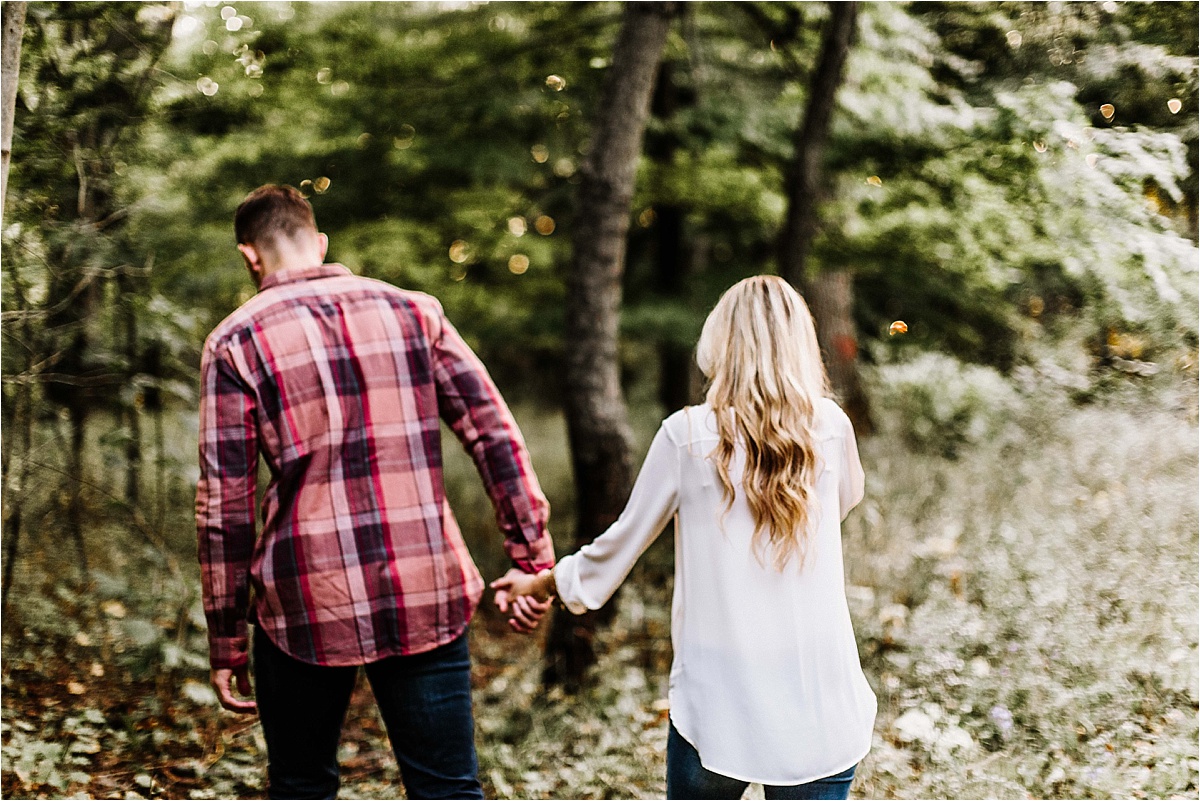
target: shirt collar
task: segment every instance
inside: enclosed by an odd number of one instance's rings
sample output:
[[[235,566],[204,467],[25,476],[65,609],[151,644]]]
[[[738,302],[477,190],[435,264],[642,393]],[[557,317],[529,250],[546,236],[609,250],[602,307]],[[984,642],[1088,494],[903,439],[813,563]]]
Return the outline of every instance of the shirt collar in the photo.
[[[275,286],[287,283],[348,275],[352,275],[351,271],[346,267],[338,263],[329,263],[310,267],[286,268],[269,274],[262,281],[258,291],[265,290]]]

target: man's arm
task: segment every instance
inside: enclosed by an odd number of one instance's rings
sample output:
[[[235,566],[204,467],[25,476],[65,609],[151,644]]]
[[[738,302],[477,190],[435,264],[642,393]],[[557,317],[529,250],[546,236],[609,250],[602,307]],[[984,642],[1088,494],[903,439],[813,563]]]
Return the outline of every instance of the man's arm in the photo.
[[[439,305],[431,334],[435,376],[440,415],[471,455],[493,504],[498,525],[505,538],[505,549],[516,567],[526,573],[535,573],[554,565],[553,545],[547,529],[549,507],[533,471],[527,449],[515,422],[484,366],[441,312]]]
[[[206,346],[202,359],[199,440],[200,471],[196,504],[197,532],[204,607],[207,621],[213,682],[224,706],[235,711],[253,711],[254,704],[233,698],[230,686],[235,680],[244,695],[248,690],[248,642],[246,618],[249,600],[249,566],[255,542],[255,501],[258,452],[255,397],[231,363],[228,352],[215,352]]]

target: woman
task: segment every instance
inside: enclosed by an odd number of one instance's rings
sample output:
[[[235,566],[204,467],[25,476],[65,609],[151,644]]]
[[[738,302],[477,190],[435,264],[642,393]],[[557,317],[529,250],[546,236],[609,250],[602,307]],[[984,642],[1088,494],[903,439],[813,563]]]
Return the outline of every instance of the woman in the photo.
[[[491,584],[518,597],[517,609],[555,595],[575,614],[602,607],[670,518],[677,514],[675,579],[672,621],[674,660],[670,678],[670,727],[667,751],[667,798],[739,798],[750,781],[764,784],[767,798],[846,798],[855,767],[870,748],[876,700],[862,672],[844,592],[840,522],[863,497],[864,477],[849,419],[831,398],[811,316],[801,296],[778,277],[760,276],[743,280],[726,292],[707,319],[697,349],[697,362],[710,382],[705,404],[676,412],[659,427],[622,516],[596,540],[539,575],[507,577]]]

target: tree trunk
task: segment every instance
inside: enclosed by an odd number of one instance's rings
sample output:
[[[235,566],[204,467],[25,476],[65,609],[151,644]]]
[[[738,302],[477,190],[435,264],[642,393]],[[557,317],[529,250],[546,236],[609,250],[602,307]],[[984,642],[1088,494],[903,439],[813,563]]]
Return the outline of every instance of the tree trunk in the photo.
[[[3,575],[0,581],[0,617],[7,609],[7,603],[15,575],[15,569],[23,526],[23,512],[28,484],[34,420],[34,404],[33,386],[36,379],[33,352],[34,331],[30,305],[20,273],[18,257],[11,257],[10,262],[10,277],[9,282],[17,312],[21,314],[20,337],[18,342],[24,355],[24,363],[15,392],[12,415],[10,421],[12,428],[3,439],[5,450],[5,465],[1,506],[6,514],[3,526]],[[12,448],[14,439],[19,440],[19,449]]]
[[[684,210],[677,205],[663,203],[655,206],[654,247],[655,292],[665,299],[681,300],[685,292],[689,260],[684,231]],[[659,399],[668,414],[692,402],[691,379],[691,349],[672,339],[659,342]],[[669,124],[678,109],[685,102],[674,79],[676,63],[668,60],[661,65],[651,108],[653,116]],[[647,134],[646,153],[651,159],[668,170],[680,145],[678,134],[669,128],[656,134]]]
[[[806,263],[819,226],[819,203],[826,189],[823,178],[823,162],[838,90],[843,82],[845,64],[854,36],[857,19],[857,2],[830,2],[830,15],[823,33],[820,53],[810,84],[808,102],[794,141],[795,152],[786,176],[788,210],[779,244],[778,261],[781,275],[804,294],[815,319],[818,337],[833,388],[860,434],[869,433],[872,429],[867,400],[856,368],[858,345],[853,316],[853,276],[843,268],[831,266],[810,279]]]
[[[123,342],[126,365],[126,380],[131,387],[140,373],[141,361],[138,346],[137,311],[135,279],[126,267],[120,274],[117,281],[119,313],[121,327],[120,338]],[[127,426],[125,446],[126,467],[125,486],[125,499],[131,508],[137,508],[140,497],[142,458],[141,431],[141,398],[135,393],[124,406]]]
[[[2,85],[2,128],[0,134],[0,218],[3,214],[4,202],[7,196],[7,184],[10,165],[21,50],[27,3],[8,0],[0,6],[0,16],[2,20],[2,41],[0,57],[0,81]]]
[[[869,412],[869,406],[858,375],[857,364],[858,347],[853,310],[853,276],[848,270],[826,270],[806,281],[805,295],[813,315],[831,384],[837,393],[858,434],[869,434],[872,429]]]
[[[623,20],[593,128],[590,151],[583,166],[572,231],[573,254],[567,281],[566,354],[566,412],[577,498],[576,546],[587,544],[608,527],[621,513],[632,485],[633,469],[627,411],[620,383],[618,332],[622,275],[636,169],[648,116],[655,75],[675,8],[674,3],[630,2],[624,6]],[[544,682],[578,688],[594,657],[592,641],[597,621],[594,614],[577,617],[558,612],[554,618],[547,642]]]
[[[69,407],[69,416],[71,440],[68,467],[69,478],[66,517],[67,532],[75,548],[81,581],[86,582],[88,577],[88,563],[83,530],[83,488],[86,480],[84,469],[84,447],[86,439],[87,408],[82,402]]]

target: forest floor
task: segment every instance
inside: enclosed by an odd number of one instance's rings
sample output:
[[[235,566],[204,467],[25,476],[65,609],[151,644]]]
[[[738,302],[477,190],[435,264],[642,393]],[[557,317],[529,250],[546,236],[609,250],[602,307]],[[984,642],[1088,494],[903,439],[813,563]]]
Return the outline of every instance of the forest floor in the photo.
[[[915,451],[888,429],[862,443],[869,495],[845,527],[848,594],[867,676],[880,699],[874,746],[855,779],[855,798],[1196,798],[1198,784],[1198,598],[1197,425],[1194,393],[1152,399],[1129,397],[1097,405],[1040,404],[989,439],[950,458]],[[3,796],[13,798],[255,798],[264,796],[264,745],[257,722],[216,709],[208,678],[194,572],[149,543],[113,550],[85,586],[71,585],[49,570],[23,568],[3,624]],[[648,553],[619,597],[619,615],[598,640],[593,686],[573,697],[539,686],[541,638],[512,635],[493,611],[479,614],[471,630],[481,782],[490,798],[651,798],[664,796],[671,551],[665,537]],[[355,693],[341,748],[344,798],[396,798],[403,790],[365,682]],[[55,553],[25,555],[22,565],[53,565]]]

